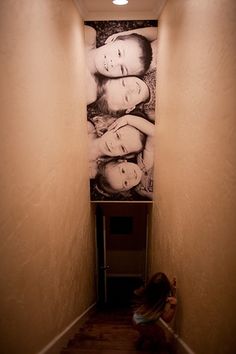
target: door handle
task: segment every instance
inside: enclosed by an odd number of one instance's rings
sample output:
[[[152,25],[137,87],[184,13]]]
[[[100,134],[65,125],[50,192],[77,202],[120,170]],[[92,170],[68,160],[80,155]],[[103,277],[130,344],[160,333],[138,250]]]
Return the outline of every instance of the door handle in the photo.
[[[102,270],[106,270],[110,269],[110,266],[108,265],[107,266],[103,266],[99,268]]]

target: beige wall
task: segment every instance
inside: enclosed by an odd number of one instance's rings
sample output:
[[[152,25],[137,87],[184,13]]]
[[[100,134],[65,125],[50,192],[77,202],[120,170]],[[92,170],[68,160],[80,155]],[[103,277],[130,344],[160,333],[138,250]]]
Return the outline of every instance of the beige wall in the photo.
[[[95,301],[94,266],[94,237],[91,226],[88,180],[87,155],[86,112],[84,96],[83,23],[72,1],[68,0],[57,1],[53,0],[9,0],[1,2],[0,13],[0,54],[1,136],[0,140],[1,162],[1,203],[0,224],[1,230],[0,269],[1,293],[0,297],[1,315],[1,335],[0,352],[4,354],[33,354],[40,350]]]
[[[177,275],[179,305],[176,318],[176,330],[184,341],[198,354],[232,354],[236,347],[235,329],[236,325],[235,315],[236,311],[235,299],[236,291],[235,273],[236,227],[235,219],[236,201],[236,59],[236,1],[221,1],[169,0],[159,21],[158,84],[158,120],[156,142],[156,165],[155,176],[156,186],[155,195],[156,201],[153,217],[154,232],[152,240],[152,254],[151,271],[163,270],[171,276]]]

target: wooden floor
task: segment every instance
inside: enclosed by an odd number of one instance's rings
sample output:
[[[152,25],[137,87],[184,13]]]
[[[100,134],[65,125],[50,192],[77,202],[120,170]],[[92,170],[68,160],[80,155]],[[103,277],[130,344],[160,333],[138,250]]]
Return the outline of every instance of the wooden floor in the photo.
[[[130,354],[139,353],[146,354],[151,352],[161,354],[172,354],[172,351],[158,351],[154,349],[147,348],[137,349],[137,344],[138,334],[132,326],[132,313],[130,309],[119,308],[115,309],[111,309],[99,310],[91,316],[80,330],[75,336],[61,352],[60,354]]]

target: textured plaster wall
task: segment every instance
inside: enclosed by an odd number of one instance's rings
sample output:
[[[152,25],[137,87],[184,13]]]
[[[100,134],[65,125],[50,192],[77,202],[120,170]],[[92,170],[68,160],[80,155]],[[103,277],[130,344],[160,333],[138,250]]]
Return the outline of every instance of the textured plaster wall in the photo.
[[[94,239],[91,220],[89,197],[87,155],[86,110],[84,95],[83,23],[73,2],[69,0],[10,0],[1,2],[0,11],[0,66],[1,128],[0,133],[1,169],[0,228],[1,241],[0,254],[0,280],[1,284],[0,299],[1,314],[0,319],[0,353],[5,354],[33,354],[40,350],[47,344],[95,301],[94,264]]]
[[[159,22],[158,81],[158,121],[156,133],[155,190],[155,202],[153,216],[153,233],[151,241],[151,272],[162,270],[177,277],[179,303],[176,319],[176,329],[184,341],[198,354],[232,354],[236,347],[235,329],[236,325],[235,315],[236,311],[235,299],[236,291],[235,273],[236,227],[235,219],[236,201],[236,76],[236,2],[232,0],[218,1],[168,0]]]

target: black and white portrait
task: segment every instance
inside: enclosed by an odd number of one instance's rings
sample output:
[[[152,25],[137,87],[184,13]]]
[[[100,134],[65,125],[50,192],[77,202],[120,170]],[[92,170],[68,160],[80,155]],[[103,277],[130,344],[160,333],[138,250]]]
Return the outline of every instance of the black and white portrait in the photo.
[[[89,158],[91,197],[92,201],[110,200],[115,201],[151,201],[153,193],[153,168],[155,109],[156,91],[156,58],[157,36],[157,21],[97,21],[85,23],[86,71],[87,95],[87,109],[89,144]]]

